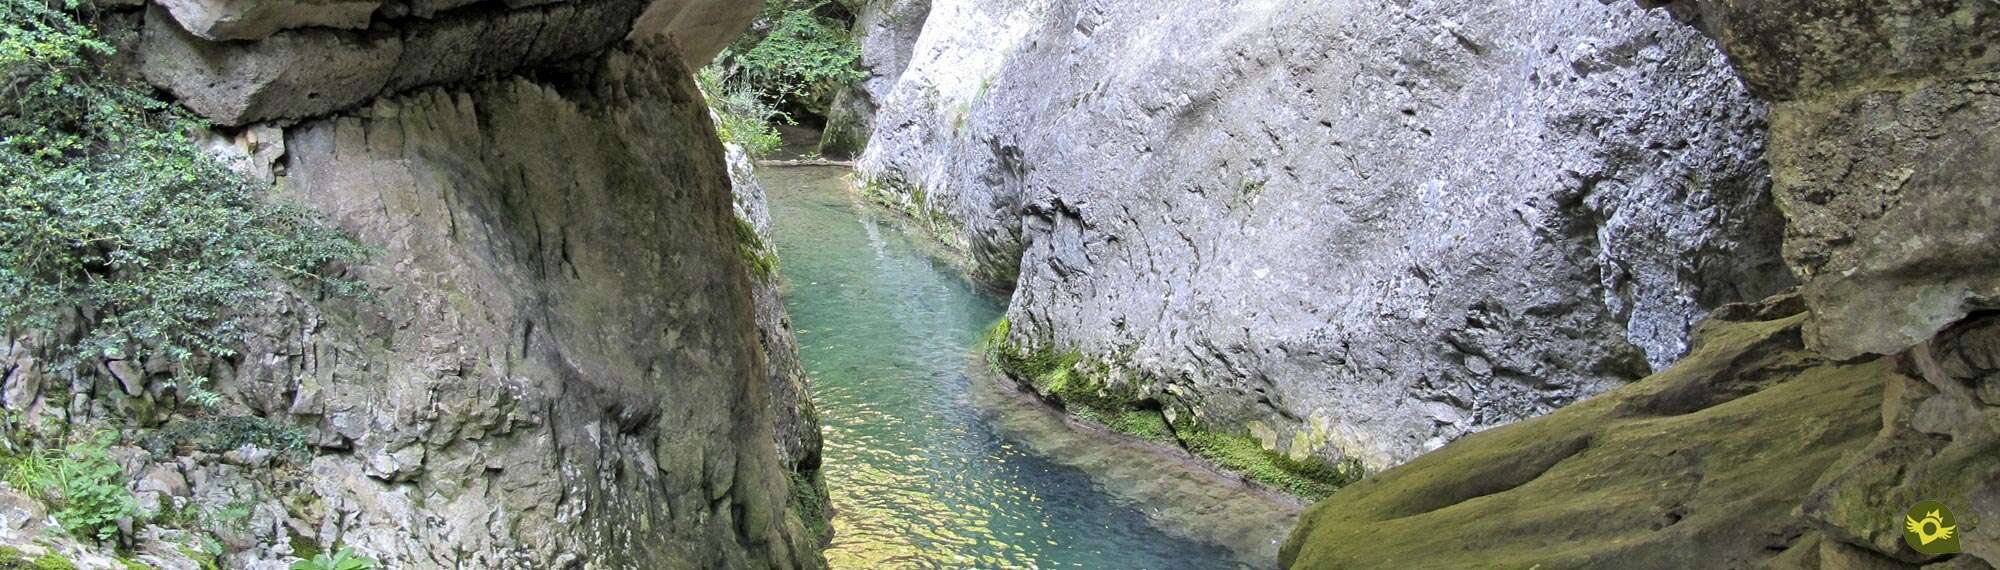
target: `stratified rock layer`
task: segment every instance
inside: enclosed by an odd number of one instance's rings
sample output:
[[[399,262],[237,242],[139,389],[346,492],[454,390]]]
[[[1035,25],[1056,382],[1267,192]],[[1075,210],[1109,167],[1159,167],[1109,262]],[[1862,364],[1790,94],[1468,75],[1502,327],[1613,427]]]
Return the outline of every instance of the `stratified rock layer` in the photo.
[[[1010,314],[1016,345],[1081,351],[1164,406],[1294,455],[1357,456],[1376,469],[1393,465],[1467,433],[1546,412],[1642,375],[1683,355],[1689,328],[1710,308],[1727,301],[1760,298],[1791,283],[1777,252],[1781,225],[1761,163],[1763,107],[1749,99],[1710,42],[1661,14],[1593,1],[1271,2],[1056,0],[1009,4],[933,1],[908,66],[886,96],[860,169],[873,197],[909,212],[971,258],[980,274],[1016,286]]]

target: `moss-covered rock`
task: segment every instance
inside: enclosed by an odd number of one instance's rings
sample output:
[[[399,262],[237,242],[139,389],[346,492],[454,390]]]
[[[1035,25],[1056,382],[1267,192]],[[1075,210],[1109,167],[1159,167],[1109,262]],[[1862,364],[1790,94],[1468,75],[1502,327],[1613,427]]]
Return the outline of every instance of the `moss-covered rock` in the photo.
[[[1781,303],[1757,310],[1729,310],[1700,328],[1693,353],[1672,368],[1621,389],[1545,416],[1473,435],[1345,489],[1307,511],[1282,550],[1281,561],[1286,568],[1404,567],[1412,559],[1431,567],[1646,568],[1755,567],[1794,547],[1812,528],[1799,509],[1818,481],[1880,432],[1883,386],[1901,377],[1892,358],[1833,363],[1804,348],[1800,330],[1803,314],[1770,319],[1772,306],[1796,309],[1796,303]]]
[[[1138,381],[1113,381],[1112,365],[1079,352],[1014,342],[1011,322],[1003,318],[988,331],[982,341],[988,362],[1001,373],[1071,415],[1133,437],[1179,447],[1194,456],[1256,483],[1310,500],[1318,500],[1361,478],[1364,470],[1353,460],[1332,464],[1313,457],[1294,458],[1265,445],[1252,437],[1226,431],[1222,427],[1203,424],[1191,414],[1168,415],[1163,411],[1174,404],[1166,394],[1156,394]]]

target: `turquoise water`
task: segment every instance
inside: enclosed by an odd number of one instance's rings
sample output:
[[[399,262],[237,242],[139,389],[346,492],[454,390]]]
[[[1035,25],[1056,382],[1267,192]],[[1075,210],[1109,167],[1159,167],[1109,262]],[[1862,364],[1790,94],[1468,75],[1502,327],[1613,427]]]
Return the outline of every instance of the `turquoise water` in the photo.
[[[1197,569],[1241,567],[1228,550],[1172,536],[1153,526],[1146,514],[1094,485],[1087,473],[1036,453],[989,422],[992,413],[972,406],[968,355],[981,332],[1003,314],[1003,300],[982,292],[923,250],[927,243],[854,203],[842,185],[842,168],[767,168],[759,172],[771,205],[774,235],[788,287],[786,297],[826,436],[823,472],[832,491],[837,535],[827,555],[834,568],[1010,568]]]

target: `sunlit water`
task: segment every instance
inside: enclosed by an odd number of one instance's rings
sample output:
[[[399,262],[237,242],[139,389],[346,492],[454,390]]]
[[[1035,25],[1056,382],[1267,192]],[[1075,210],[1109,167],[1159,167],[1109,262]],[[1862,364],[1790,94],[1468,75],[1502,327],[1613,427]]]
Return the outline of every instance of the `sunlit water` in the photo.
[[[928,244],[854,202],[842,185],[843,170],[832,168],[766,168],[760,174],[770,200],[783,277],[789,282],[786,298],[827,438],[823,472],[832,491],[837,535],[827,555],[834,568],[1012,568],[1197,569],[1242,567],[1227,550],[1164,533],[1136,506],[1096,487],[1084,472],[1031,451],[1031,446],[1002,434],[969,400],[968,356],[981,331],[1003,314],[1002,300],[982,292],[923,250]]]

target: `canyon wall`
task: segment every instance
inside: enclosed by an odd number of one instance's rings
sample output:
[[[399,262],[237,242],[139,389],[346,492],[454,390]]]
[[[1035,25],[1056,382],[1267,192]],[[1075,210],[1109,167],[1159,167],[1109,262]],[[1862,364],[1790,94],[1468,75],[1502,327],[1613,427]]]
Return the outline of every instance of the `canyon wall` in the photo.
[[[1006,3],[936,0],[879,112],[859,169],[869,195],[905,212],[970,259],[975,273],[1013,289],[1009,344],[1028,352],[1077,352],[1141,408],[1255,439],[1292,457],[1353,458],[1380,470],[1472,432],[1541,414],[1645,375],[1685,355],[1691,327],[1714,306],[1765,297],[1794,283],[1779,256],[1782,224],[1762,161],[1766,108],[1749,96],[1710,41],[1663,14],[1589,0],[1472,2],[1450,0],[1277,2],[1058,0]],[[902,56],[863,37],[869,56],[894,62]]]
[[[165,0],[106,17],[133,30],[126,52],[137,72],[219,127],[209,144],[377,250],[366,262],[343,270],[368,284],[368,295],[351,300],[284,285],[272,302],[245,310],[247,346],[236,356],[203,363],[223,401],[207,410],[176,410],[165,393],[171,367],[121,361],[69,374],[45,366],[52,333],[11,335],[4,352],[4,404],[25,426],[80,426],[103,421],[135,433],[195,434],[164,449],[112,448],[137,482],[143,510],[188,513],[217,538],[224,567],[278,568],[310,548],[350,547],[393,568],[820,568],[824,491],[817,479],[819,436],[759,236],[733,205],[761,201],[761,193],[734,194],[724,152],[688,69],[710,57],[754,16],[759,3],[692,0],[237,2]],[[174,569],[205,548],[190,531],[149,515],[135,522],[137,560]],[[271,449],[270,438],[231,439],[244,430],[299,436],[299,449]],[[34,522],[9,521],[4,543],[34,539]],[[210,513],[229,513],[227,524],[208,524]]]
[[[1994,568],[2000,559],[2000,403],[2000,320],[1993,311],[2000,288],[2000,209],[2000,53],[2000,5],[1980,0],[1776,2],[1694,0],[1655,3],[1714,38],[1753,93],[1771,102],[1769,151],[1774,189],[1785,218],[1784,260],[1803,281],[1799,294],[1719,311],[1696,337],[1696,354],[1670,369],[1627,388],[1538,419],[1477,434],[1343,491],[1308,511],[1283,550],[1287,568],[1373,567],[1418,551],[1432,564],[1560,567]],[[1921,553],[1905,542],[1909,510],[1926,499],[1946,506],[1962,553]]]

